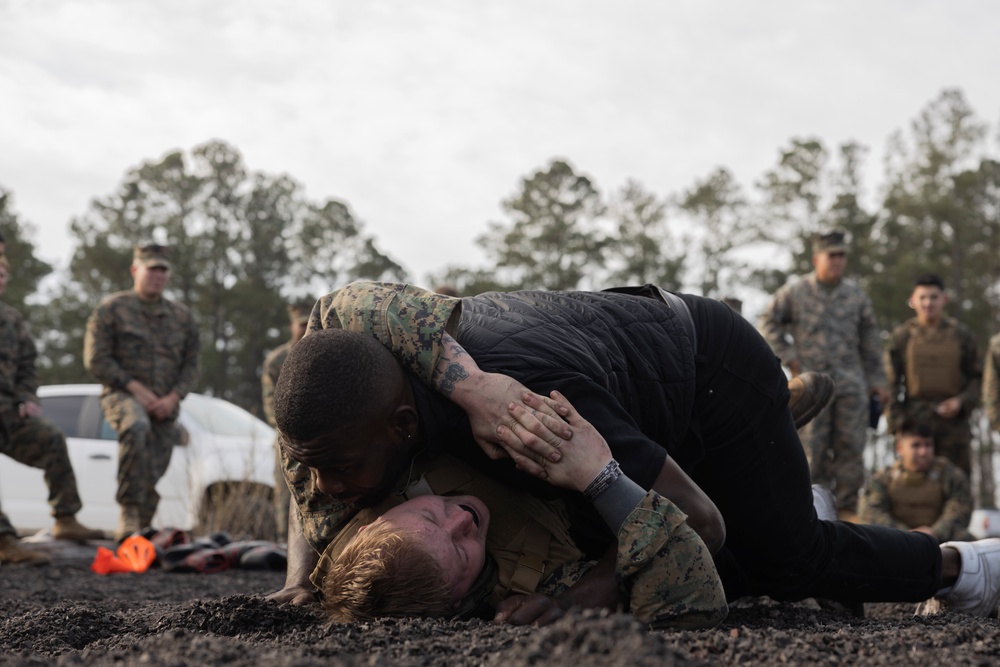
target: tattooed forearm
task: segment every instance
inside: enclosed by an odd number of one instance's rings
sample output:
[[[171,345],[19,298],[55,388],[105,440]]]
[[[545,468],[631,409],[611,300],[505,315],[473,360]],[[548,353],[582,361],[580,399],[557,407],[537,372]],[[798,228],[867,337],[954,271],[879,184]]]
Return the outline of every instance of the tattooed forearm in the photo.
[[[446,351],[444,355],[446,360],[456,360],[468,354],[461,345],[448,333],[444,333],[442,337],[442,342]]]
[[[446,369],[438,384],[438,391],[446,397],[450,397],[455,388],[456,383],[469,378],[469,374],[459,363],[451,363]]]

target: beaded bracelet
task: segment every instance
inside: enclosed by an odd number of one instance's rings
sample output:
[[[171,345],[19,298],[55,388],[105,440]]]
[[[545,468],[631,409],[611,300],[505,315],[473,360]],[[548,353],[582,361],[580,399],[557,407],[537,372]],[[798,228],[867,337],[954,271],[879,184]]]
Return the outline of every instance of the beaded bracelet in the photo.
[[[621,470],[617,461],[612,459],[590,483],[582,493],[588,501],[592,502],[609,488],[622,474]]]

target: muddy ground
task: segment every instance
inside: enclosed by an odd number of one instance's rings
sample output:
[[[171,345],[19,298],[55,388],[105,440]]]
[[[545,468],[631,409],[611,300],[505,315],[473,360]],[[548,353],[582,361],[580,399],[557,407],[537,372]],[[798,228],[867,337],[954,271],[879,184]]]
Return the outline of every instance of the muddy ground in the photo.
[[[651,632],[622,615],[576,613],[547,628],[500,627],[481,622],[440,622],[421,620],[386,620],[378,623],[327,627],[307,609],[280,607],[265,600],[264,595],[280,588],[284,573],[232,570],[217,574],[181,574],[152,570],[143,574],[98,576],[79,558],[60,558],[49,567],[0,566],[0,594],[3,610],[0,625],[0,665],[133,665],[174,667],[204,665],[323,665],[329,667],[364,665],[493,665],[600,666],[781,664],[960,665],[1000,665],[1000,627],[996,619],[979,619],[958,615],[915,618],[912,605],[867,605],[865,620],[821,609],[810,603],[782,604],[758,599],[736,607],[721,628],[703,631]]]

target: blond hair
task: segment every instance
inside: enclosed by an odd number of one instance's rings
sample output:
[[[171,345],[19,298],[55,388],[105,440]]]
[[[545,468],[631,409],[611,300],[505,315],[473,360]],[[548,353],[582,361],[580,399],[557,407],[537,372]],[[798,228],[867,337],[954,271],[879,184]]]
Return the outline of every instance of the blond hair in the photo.
[[[366,527],[346,545],[330,566],[320,585],[323,595],[323,604],[328,620],[335,623],[366,621],[388,616],[401,617],[407,616],[436,617],[447,616],[453,609],[450,590],[440,566],[421,546],[417,539],[380,518]]]

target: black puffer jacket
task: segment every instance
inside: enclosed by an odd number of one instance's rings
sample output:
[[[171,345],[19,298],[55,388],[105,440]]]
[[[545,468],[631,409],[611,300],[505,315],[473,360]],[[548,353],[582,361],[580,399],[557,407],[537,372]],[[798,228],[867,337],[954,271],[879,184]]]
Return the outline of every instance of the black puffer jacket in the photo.
[[[561,391],[604,437],[627,475],[648,490],[663,467],[665,451],[676,457],[691,420],[695,386],[694,350],[675,311],[657,299],[615,293],[526,291],[505,293],[489,293],[463,299],[461,317],[456,338],[485,371],[509,374],[536,392],[547,395],[553,388]]]

